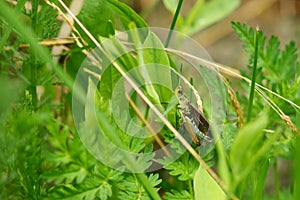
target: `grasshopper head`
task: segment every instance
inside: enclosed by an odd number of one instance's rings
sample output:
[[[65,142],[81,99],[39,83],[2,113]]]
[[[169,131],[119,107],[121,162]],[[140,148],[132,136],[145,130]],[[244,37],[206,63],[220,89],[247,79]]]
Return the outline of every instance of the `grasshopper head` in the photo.
[[[175,95],[182,95],[183,94],[183,90],[181,86],[178,86],[175,90]]]

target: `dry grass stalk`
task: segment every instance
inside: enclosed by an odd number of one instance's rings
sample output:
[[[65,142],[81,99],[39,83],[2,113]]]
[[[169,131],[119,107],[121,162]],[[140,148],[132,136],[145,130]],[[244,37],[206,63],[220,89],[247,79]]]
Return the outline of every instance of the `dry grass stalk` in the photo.
[[[155,131],[144,117],[137,106],[135,104],[130,98],[126,92],[126,97],[133,109],[137,115],[144,124],[146,127],[150,132],[158,144],[164,152],[168,157],[171,157],[171,153],[165,148],[164,144],[160,138],[156,133]]]
[[[227,90],[233,106],[237,115],[238,119],[238,128],[240,128],[244,125],[243,114],[243,113],[240,107],[240,104],[237,99],[233,90],[228,84],[227,81],[225,85],[227,88]]]

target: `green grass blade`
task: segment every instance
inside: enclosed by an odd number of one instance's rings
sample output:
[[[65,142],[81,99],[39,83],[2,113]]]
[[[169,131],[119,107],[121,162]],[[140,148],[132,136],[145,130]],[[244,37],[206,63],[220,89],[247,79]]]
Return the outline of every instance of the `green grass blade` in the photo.
[[[300,137],[296,138],[296,148],[294,158],[294,170],[293,168],[294,176],[294,181],[293,185],[294,191],[293,196],[293,200],[297,200],[300,199],[300,189],[299,191],[300,185],[300,172],[299,174],[300,161],[299,157],[300,157]]]
[[[255,51],[253,69],[252,75],[252,79],[250,91],[250,94],[248,108],[247,122],[249,122],[251,118],[252,107],[253,103],[254,93],[255,86],[256,74],[257,63],[258,57],[258,47],[259,35],[260,31],[258,26],[256,29],[255,40]]]
[[[178,18],[179,14],[183,1],[184,0],[180,0],[177,6],[176,11],[171,24],[169,33],[168,34],[168,35],[165,46],[167,48],[169,45],[170,40],[175,26]]]

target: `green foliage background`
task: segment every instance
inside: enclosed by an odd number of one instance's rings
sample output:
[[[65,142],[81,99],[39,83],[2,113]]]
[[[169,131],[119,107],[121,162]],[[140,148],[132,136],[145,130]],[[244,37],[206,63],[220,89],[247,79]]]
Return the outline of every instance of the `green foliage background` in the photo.
[[[161,171],[150,173],[130,173],[108,167],[93,157],[83,145],[74,125],[70,111],[72,102],[70,97],[75,76],[84,57],[83,50],[91,50],[95,45],[78,25],[75,25],[81,35],[87,42],[86,46],[80,47],[75,44],[67,51],[62,53],[61,57],[72,57],[64,62],[54,62],[49,48],[39,45],[37,41],[56,37],[59,26],[56,19],[57,11],[44,2],[36,0],[31,1],[33,9],[24,8],[26,1],[20,0],[14,8],[1,0],[0,5],[1,26],[0,93],[0,199],[186,199],[225,199],[230,198],[251,199],[272,199],[264,194],[264,186],[269,169],[274,168],[275,186],[274,191],[275,199],[299,199],[300,174],[297,170],[300,166],[299,159],[299,132],[294,132],[268,104],[267,97],[290,118],[296,128],[300,127],[299,107],[300,103],[300,75],[299,52],[293,40],[281,51],[279,39],[274,36],[267,38],[262,32],[259,41],[257,82],[270,90],[294,103],[294,105],[269,92],[256,96],[253,105],[253,112],[257,116],[252,116],[251,121],[241,128],[237,127],[236,122],[227,118],[221,138],[216,145],[215,150],[204,159],[218,174],[223,184],[218,183],[199,163],[188,151],[170,165],[166,160],[161,161],[164,165]],[[138,159],[121,155],[108,155],[117,160],[123,160],[125,165],[132,168],[136,165],[146,169],[152,163],[154,145],[143,139],[129,136],[119,129],[111,117],[110,96],[116,82],[122,76],[111,65],[109,70],[104,73],[98,88],[98,111],[99,122],[90,120],[86,112],[86,121],[81,127],[86,130],[90,130],[99,123],[105,130],[106,135],[128,151],[144,155]],[[118,30],[129,30],[148,26],[146,22],[127,5],[115,0],[87,0],[78,16],[89,31],[100,41],[110,37]],[[220,13],[219,0],[206,2],[200,0],[188,16],[179,16],[178,29],[191,34],[222,18],[238,6],[239,1],[226,1],[226,8]],[[163,50],[163,46],[155,35],[150,35],[144,40],[137,38],[133,39],[136,45],[154,42],[162,46],[159,51],[151,49],[136,53],[147,62],[167,65],[177,70],[167,52]],[[232,26],[241,41],[248,56],[250,70],[255,61],[254,54],[255,45],[254,41],[255,30],[244,24],[233,22]],[[284,158],[294,163],[294,170],[290,173],[294,179],[289,188],[281,190],[277,166],[277,158]],[[155,86],[142,88],[152,102],[159,103],[172,97],[171,92]],[[126,71],[136,66],[140,60],[131,54],[126,54],[117,61]],[[248,105],[248,95],[236,94],[241,107],[244,112]],[[167,129],[161,133],[167,143],[175,138]],[[172,5],[177,5],[177,1],[164,1],[165,7],[174,12]],[[125,48],[121,41],[116,40],[112,45],[117,48]],[[179,143],[174,143],[172,148],[178,151],[185,151]],[[228,106],[228,115],[236,115],[234,106]],[[241,82],[241,86],[245,91],[249,91],[249,83]],[[58,88],[67,90],[57,99]],[[178,125],[178,120],[174,117],[169,119],[174,126]],[[251,77],[250,71],[241,71],[244,77]],[[22,43],[30,44],[30,48],[19,49]],[[98,87],[90,79],[89,89]],[[43,88],[42,96],[38,96],[37,88]],[[227,95],[223,101],[231,105],[230,99]],[[78,92],[78,98],[82,98],[85,94]],[[201,24],[199,19],[203,19],[207,24]],[[65,65],[68,70],[62,70]]]

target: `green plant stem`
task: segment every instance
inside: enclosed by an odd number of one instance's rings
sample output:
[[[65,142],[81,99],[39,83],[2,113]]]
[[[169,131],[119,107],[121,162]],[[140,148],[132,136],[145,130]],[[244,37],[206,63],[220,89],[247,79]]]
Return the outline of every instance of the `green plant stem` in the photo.
[[[171,24],[169,33],[168,34],[168,35],[165,46],[167,48],[169,45],[172,34],[178,18],[179,14],[183,1],[184,0],[180,0],[178,3],[174,16],[174,17]]]
[[[297,200],[300,199],[300,193],[299,189],[300,185],[300,175],[299,171],[300,165],[300,158],[299,160],[300,154],[300,138],[298,137],[297,136],[295,143],[295,151],[293,161],[293,175],[294,179],[293,186],[293,200]]]
[[[192,183],[193,180],[188,180],[189,190],[189,191],[192,197],[193,195],[194,197],[194,193]]]
[[[276,158],[275,158],[273,166],[274,179],[276,194],[276,200],[280,200],[280,184],[278,170],[278,163]]]
[[[33,110],[36,110],[37,108],[37,89],[36,91],[37,85],[37,70],[38,62],[35,54],[33,51],[33,54],[31,58],[31,63],[30,70],[31,74],[30,79],[30,93],[32,96],[32,102]]]
[[[260,30],[258,26],[256,28],[255,41],[255,45],[254,60],[252,76],[251,86],[250,91],[249,101],[248,108],[247,122],[249,122],[251,118],[251,115],[253,103],[254,94],[256,79],[256,72],[258,56],[258,46],[259,36]]]
[[[33,49],[32,53],[30,70],[31,72],[30,83],[31,81],[30,89],[32,97],[32,101],[33,109],[36,110],[37,108],[37,90],[36,92],[37,86],[37,72],[39,63],[38,61],[37,52]],[[38,25],[38,10],[39,0],[35,0],[33,1],[32,2],[32,12],[31,19],[32,21],[31,26],[34,33],[37,33]]]
[[[268,159],[261,159],[261,160],[258,165],[256,178],[255,179],[256,185],[254,193],[254,199],[263,199],[263,194],[265,182],[269,167],[270,167],[270,164]]]
[[[31,17],[32,21],[32,28],[35,32],[37,31],[38,19],[37,21],[38,17],[38,10],[39,0],[33,0],[32,3],[32,13]]]

